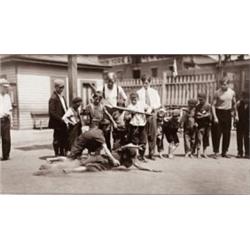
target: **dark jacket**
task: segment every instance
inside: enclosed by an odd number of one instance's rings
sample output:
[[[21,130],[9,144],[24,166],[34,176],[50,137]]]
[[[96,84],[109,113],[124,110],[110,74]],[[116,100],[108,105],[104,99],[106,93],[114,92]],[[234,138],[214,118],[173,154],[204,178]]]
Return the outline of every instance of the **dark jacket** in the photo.
[[[53,93],[49,100],[49,128],[57,129],[64,128],[66,126],[62,119],[62,118],[65,113],[59,97],[56,92],[53,92]],[[67,105],[65,99],[64,99],[66,107],[67,109]]]

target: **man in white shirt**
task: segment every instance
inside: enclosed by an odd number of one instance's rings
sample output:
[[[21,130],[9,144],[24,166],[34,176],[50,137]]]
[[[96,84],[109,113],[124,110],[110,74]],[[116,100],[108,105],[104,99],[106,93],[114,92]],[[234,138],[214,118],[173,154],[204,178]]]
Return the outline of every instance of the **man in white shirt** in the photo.
[[[139,95],[139,100],[145,105],[146,109],[147,112],[153,114],[147,118],[147,123],[146,127],[147,137],[149,148],[149,159],[154,160],[155,160],[154,156],[156,143],[157,121],[156,123],[157,118],[156,116],[157,112],[156,111],[161,108],[161,104],[160,97],[157,90],[154,89],[150,87],[151,78],[146,76],[147,75],[142,75],[141,79],[143,86],[142,88],[137,91],[138,97]]]
[[[109,105],[113,106],[117,106],[117,103],[122,101],[125,102],[127,101],[127,97],[124,91],[121,86],[119,86],[115,83],[116,79],[116,75],[112,72],[109,72],[107,75],[107,82],[108,83],[104,84],[103,91],[103,95],[105,102]]]
[[[1,127],[0,125],[2,144],[2,160],[4,161],[9,159],[10,150],[11,148],[11,138],[10,133],[11,121],[10,123],[11,113],[12,108],[11,99],[9,93],[8,94],[10,85],[6,79],[0,79],[0,86],[1,90],[0,97],[0,113]]]
[[[116,75],[112,72],[109,72],[107,75],[107,83],[104,84],[103,91],[103,102],[107,105],[111,107],[116,106],[118,106],[118,103],[126,103],[127,99],[127,97],[124,91],[121,86],[119,86],[115,83],[116,79]],[[111,151],[111,132],[112,128],[111,127],[109,131],[108,129],[105,133],[105,136],[108,147]],[[107,109],[110,114],[112,114],[112,109]]]
[[[65,156],[68,148],[67,141],[67,127],[63,119],[62,119],[67,110],[67,105],[65,100],[63,96],[64,85],[64,81],[60,79],[56,79],[55,81],[54,79],[55,90],[49,100],[49,128],[50,128],[54,129],[53,142],[53,146],[55,154],[55,156]]]

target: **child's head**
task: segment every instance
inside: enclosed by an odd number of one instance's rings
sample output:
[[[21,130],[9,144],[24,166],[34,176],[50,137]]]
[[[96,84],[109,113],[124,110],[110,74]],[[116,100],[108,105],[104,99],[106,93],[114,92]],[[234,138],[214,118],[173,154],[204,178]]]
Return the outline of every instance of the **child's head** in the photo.
[[[206,94],[201,92],[199,92],[198,95],[198,100],[200,104],[204,104],[206,101]]]
[[[224,76],[220,81],[220,86],[223,91],[226,91],[228,89],[229,85],[229,78],[226,76]]]
[[[242,91],[241,95],[241,99],[244,103],[248,104],[249,102],[249,92],[247,91]]]
[[[107,132],[105,131],[109,130],[110,122],[109,120],[104,118],[105,119],[100,120],[98,126],[99,124],[99,130],[100,128],[103,132]]]
[[[174,120],[178,120],[180,115],[180,111],[177,109],[176,109],[172,111],[172,119]]]
[[[103,96],[102,93],[103,92],[97,91],[93,94],[93,102],[96,106],[97,105],[101,102]]]
[[[79,97],[75,97],[72,101],[72,106],[75,110],[76,109],[80,107],[82,103],[82,99]]]
[[[157,114],[157,121],[162,122],[164,120],[165,114],[164,110],[162,109],[158,111]]]
[[[137,102],[139,97],[138,94],[133,92],[133,93],[130,94],[130,100],[133,105],[135,105]]]
[[[189,99],[188,102],[188,107],[191,109],[195,107],[196,107],[197,103],[197,100],[195,99]]]

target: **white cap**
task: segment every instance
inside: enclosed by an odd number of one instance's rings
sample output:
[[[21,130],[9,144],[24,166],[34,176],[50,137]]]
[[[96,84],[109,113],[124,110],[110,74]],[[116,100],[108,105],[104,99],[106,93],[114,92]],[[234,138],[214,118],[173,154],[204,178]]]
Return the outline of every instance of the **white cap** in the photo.
[[[0,79],[0,85],[4,87],[10,87],[10,85],[8,81],[4,78]]]

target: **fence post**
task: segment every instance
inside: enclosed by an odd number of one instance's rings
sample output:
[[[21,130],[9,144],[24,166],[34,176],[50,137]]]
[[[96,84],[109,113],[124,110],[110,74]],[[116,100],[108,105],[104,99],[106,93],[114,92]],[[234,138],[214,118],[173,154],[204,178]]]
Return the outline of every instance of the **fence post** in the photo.
[[[162,87],[162,97],[161,95],[162,99],[162,106],[164,107],[166,103],[166,86],[167,74],[165,71],[163,74],[162,84],[161,89]]]

